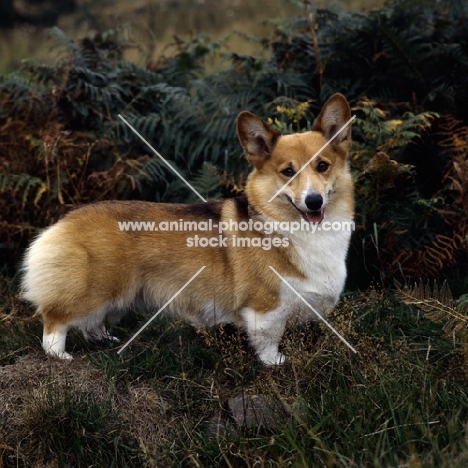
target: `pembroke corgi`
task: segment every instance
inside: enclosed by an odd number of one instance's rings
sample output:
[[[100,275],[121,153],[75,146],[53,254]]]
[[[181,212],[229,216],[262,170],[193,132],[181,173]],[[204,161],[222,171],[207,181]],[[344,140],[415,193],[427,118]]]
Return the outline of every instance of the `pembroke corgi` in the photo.
[[[88,340],[115,339],[106,331],[106,324],[117,322],[139,299],[149,307],[159,307],[171,300],[164,312],[183,317],[197,326],[210,326],[231,321],[247,331],[250,343],[261,361],[268,365],[281,364],[286,357],[278,349],[288,319],[301,316],[305,309],[300,296],[323,316],[333,309],[343,289],[346,276],[346,258],[352,229],[338,226],[352,226],[354,207],[353,183],[346,156],[351,143],[350,108],[344,96],[335,93],[324,105],[310,132],[282,135],[260,118],[247,111],[241,112],[237,119],[237,133],[247,159],[254,166],[245,186],[245,195],[220,201],[191,204],[165,204],[137,201],[111,201],[87,205],[73,210],[38,236],[26,252],[22,285],[24,297],[35,305],[43,320],[43,348],[47,354],[67,359],[72,357],[64,350],[67,333],[71,327],[79,328]],[[205,267],[194,279],[193,274]]]

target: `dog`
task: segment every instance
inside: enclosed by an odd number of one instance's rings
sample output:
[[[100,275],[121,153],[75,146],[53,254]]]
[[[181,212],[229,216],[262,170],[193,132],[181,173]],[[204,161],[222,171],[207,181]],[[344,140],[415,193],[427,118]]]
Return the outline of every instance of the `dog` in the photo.
[[[168,204],[137,201],[112,201],[90,204],[71,211],[55,224],[43,231],[32,243],[24,257],[22,283],[23,297],[36,306],[43,320],[43,349],[50,355],[66,359],[72,358],[65,350],[67,332],[72,328],[79,328],[87,340],[118,340],[107,333],[106,324],[116,323],[140,299],[149,307],[159,307],[170,301],[164,312],[182,317],[198,327],[230,322],[243,327],[260,361],[267,365],[280,365],[286,358],[278,349],[288,319],[300,317],[302,321],[314,318],[303,300],[324,317],[334,308],[344,287],[346,276],[346,259],[351,233],[350,229],[325,229],[325,221],[336,227],[338,223],[352,223],[354,212],[353,184],[347,158],[351,142],[350,107],[343,94],[334,94],[324,105],[311,131],[282,135],[266,122],[248,111],[241,112],[237,118],[237,133],[246,157],[254,167],[247,179],[244,195],[220,201],[190,204]],[[156,224],[152,229],[122,229],[122,226],[138,226],[141,221]],[[174,229],[187,222],[192,230]],[[218,226],[214,233],[206,229],[207,225]],[[301,229],[288,229],[288,225],[299,225]],[[194,278],[201,267],[206,267]]]

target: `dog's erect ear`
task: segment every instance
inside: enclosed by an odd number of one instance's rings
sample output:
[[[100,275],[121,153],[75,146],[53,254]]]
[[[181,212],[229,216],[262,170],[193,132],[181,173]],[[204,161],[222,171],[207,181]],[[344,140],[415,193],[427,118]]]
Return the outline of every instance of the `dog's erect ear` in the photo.
[[[341,94],[334,94],[324,105],[314,125],[313,130],[318,131],[323,133],[327,140],[331,139],[348,121],[351,117],[351,113],[349,105],[345,97]],[[333,146],[341,149],[346,152],[348,151],[351,143],[351,124],[348,124],[336,137],[331,144]]]
[[[261,169],[265,161],[269,159],[279,137],[280,133],[275,130],[260,118],[247,111],[240,113],[237,119],[237,131],[239,139],[244,149],[247,158],[257,169]]]

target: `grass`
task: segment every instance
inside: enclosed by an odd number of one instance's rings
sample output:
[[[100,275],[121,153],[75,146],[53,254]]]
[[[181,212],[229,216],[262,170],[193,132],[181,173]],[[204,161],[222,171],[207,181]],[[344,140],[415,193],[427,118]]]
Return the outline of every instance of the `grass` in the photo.
[[[467,366],[467,348],[443,337],[441,326],[423,318],[416,310],[402,304],[388,291],[349,295],[341,302],[332,319],[334,325],[360,352],[355,356],[327,329],[317,324],[289,328],[281,344],[289,359],[283,367],[265,368],[256,360],[243,335],[233,326],[200,332],[181,322],[158,319],[119,356],[116,348],[104,345],[88,345],[76,334],[71,334],[68,345],[76,359],[69,363],[46,357],[40,347],[41,321],[12,293],[10,283],[3,279],[0,312],[0,467],[81,466],[317,467],[434,467],[464,467],[468,461],[467,419],[468,415]],[[243,399],[259,395],[278,403],[282,409],[271,416],[269,423],[239,423],[229,402],[239,394]],[[149,313],[131,313],[112,331],[126,341],[145,322]]]

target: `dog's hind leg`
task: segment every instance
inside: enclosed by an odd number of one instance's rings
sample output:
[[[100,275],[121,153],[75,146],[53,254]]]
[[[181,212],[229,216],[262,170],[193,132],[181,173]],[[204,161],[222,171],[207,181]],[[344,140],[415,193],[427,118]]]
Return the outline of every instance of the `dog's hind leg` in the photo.
[[[85,328],[87,329],[82,328],[81,330],[85,339],[89,341],[104,341],[104,340],[116,342],[121,341],[116,337],[111,335],[106,328],[105,322],[100,324],[96,325],[91,328]]]
[[[98,311],[78,320],[73,324],[80,329],[84,337],[88,341],[93,341],[93,342],[106,340],[116,342],[121,341],[116,337],[112,336],[106,329],[107,317],[118,314],[113,314],[110,311],[111,306],[106,304]]]

